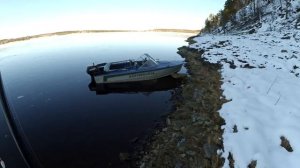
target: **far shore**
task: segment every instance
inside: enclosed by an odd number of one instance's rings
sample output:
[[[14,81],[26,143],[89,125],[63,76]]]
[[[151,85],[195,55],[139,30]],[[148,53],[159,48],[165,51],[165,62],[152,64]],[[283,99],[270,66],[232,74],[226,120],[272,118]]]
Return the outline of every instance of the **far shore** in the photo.
[[[66,35],[78,33],[96,33],[115,32],[166,32],[183,33],[199,34],[200,30],[196,30],[178,29],[153,29],[149,30],[81,30],[69,31],[65,31],[49,33],[33,35],[22,37],[6,39],[0,39],[0,45],[18,41],[23,41],[32,39],[37,38],[53,36],[58,35]]]

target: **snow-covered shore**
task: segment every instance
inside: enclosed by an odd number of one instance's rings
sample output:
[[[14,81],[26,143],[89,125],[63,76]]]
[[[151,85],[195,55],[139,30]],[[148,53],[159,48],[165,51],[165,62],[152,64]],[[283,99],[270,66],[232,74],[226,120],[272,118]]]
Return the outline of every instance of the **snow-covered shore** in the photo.
[[[235,167],[246,167],[252,162],[256,162],[256,167],[270,167],[274,168],[291,167],[299,167],[300,163],[300,92],[300,42],[289,33],[283,34],[272,32],[262,32],[252,35],[221,35],[217,36],[211,35],[206,35],[194,38],[197,43],[192,44],[188,47],[193,48],[202,49],[205,51],[202,57],[213,63],[220,62],[223,66],[221,71],[223,84],[222,83],[223,94],[229,102],[225,103],[219,111],[220,114],[225,120],[223,139],[224,147],[224,151],[219,151],[226,161],[223,167],[229,167],[229,152],[233,157]]]

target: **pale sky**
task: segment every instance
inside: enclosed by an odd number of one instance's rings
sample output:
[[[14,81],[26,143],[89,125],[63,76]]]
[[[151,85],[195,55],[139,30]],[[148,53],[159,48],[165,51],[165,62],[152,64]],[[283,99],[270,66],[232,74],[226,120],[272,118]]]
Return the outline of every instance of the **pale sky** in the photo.
[[[0,0],[0,39],[17,37],[36,34],[70,30],[105,29],[127,29],[140,30],[158,28],[193,29],[199,30],[203,27],[204,21],[210,13],[216,13],[223,8],[225,0],[137,0],[60,0],[56,1],[52,0]]]

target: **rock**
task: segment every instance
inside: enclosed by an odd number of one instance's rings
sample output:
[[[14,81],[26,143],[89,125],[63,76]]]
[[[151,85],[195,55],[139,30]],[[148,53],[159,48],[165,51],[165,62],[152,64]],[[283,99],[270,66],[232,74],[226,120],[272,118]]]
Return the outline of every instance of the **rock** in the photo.
[[[256,68],[256,67],[249,64],[245,64],[245,65],[240,67],[245,68],[251,69]]]
[[[203,92],[201,90],[197,89],[194,90],[193,98],[196,99],[201,98],[203,94]]]
[[[207,144],[204,144],[203,148],[205,153],[205,157],[207,158],[211,158],[212,156],[216,155],[217,151],[218,148],[214,145],[206,143]]]
[[[177,143],[177,147],[179,147],[185,144],[186,140],[185,138],[181,138]]]
[[[227,158],[229,161],[229,166],[230,168],[234,168],[234,161],[235,163],[233,156],[231,152],[229,152],[229,154]]]
[[[252,160],[250,164],[249,163],[248,168],[256,168],[257,162],[256,160]]]
[[[167,125],[171,125],[171,121],[170,118],[167,118],[166,121]]]
[[[255,29],[251,29],[249,32],[249,34],[253,34],[257,31]]]
[[[196,155],[196,152],[194,151],[189,150],[185,152],[187,153],[185,154],[192,156]]]
[[[215,125],[214,128],[215,131],[218,131],[220,129],[218,125]]]
[[[140,166],[140,168],[145,168],[145,163],[143,162]]]
[[[181,162],[177,162],[175,166],[175,168],[183,168],[183,164]]]
[[[237,125],[234,125],[233,129],[233,133],[237,133],[238,132]]]
[[[282,53],[287,53],[289,51],[285,50],[281,50]]]
[[[5,167],[5,163],[0,157],[0,164],[1,168],[5,168],[6,166]]]
[[[179,146],[181,147],[178,147],[178,151],[183,152],[187,149],[183,146]]]
[[[286,39],[287,40],[291,38],[290,36],[285,36],[280,39]]]
[[[121,161],[125,161],[129,160],[129,153],[121,153],[120,152],[119,157]]]
[[[257,67],[261,69],[266,68],[264,65],[260,65]]]
[[[177,125],[176,124],[173,128],[173,130],[178,131],[182,130],[181,129],[181,127]]]
[[[137,142],[139,138],[138,137],[134,137],[134,138],[130,140],[130,143],[136,143]]]
[[[180,129],[182,133],[183,131],[183,134],[186,130],[186,129],[183,125]]]
[[[235,65],[233,60],[229,61],[228,62],[227,58],[224,58],[220,60],[223,61],[229,64],[231,66],[228,66],[232,69],[235,69],[236,67],[236,65]]]
[[[243,63],[247,63],[247,61],[238,59],[239,62]]]
[[[291,147],[290,143],[286,137],[282,136],[280,137],[281,141],[281,146],[287,150],[289,152],[293,152],[293,148]]]

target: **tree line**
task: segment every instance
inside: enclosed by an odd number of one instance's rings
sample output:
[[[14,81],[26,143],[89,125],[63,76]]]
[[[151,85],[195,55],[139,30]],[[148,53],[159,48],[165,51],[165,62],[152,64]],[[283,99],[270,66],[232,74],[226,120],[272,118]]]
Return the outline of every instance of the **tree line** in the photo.
[[[221,26],[225,26],[225,24],[229,21],[233,20],[234,16],[237,12],[239,10],[249,4],[252,0],[226,0],[225,4],[224,5],[224,9],[220,10],[217,14],[210,14],[208,18],[205,21],[205,26],[202,30],[202,32],[210,32]]]
[[[281,11],[281,15],[287,19],[291,13],[291,1],[295,1],[293,0],[225,0],[224,9],[220,10],[217,14],[210,14],[209,16],[205,21],[205,27],[199,32],[201,33],[205,32],[210,33],[220,27],[225,27],[228,22],[230,22],[234,24],[238,21],[239,21],[236,17],[238,16],[243,19],[248,19],[246,14],[246,10],[241,10],[241,9],[246,7],[247,6],[250,8],[251,12],[251,17],[256,19],[260,19],[263,13],[262,11],[264,6],[264,5],[275,4],[275,1],[277,1],[278,2],[280,6],[279,10]],[[273,11],[272,14],[273,16],[275,11]],[[237,16],[238,11],[240,11],[238,14]]]

